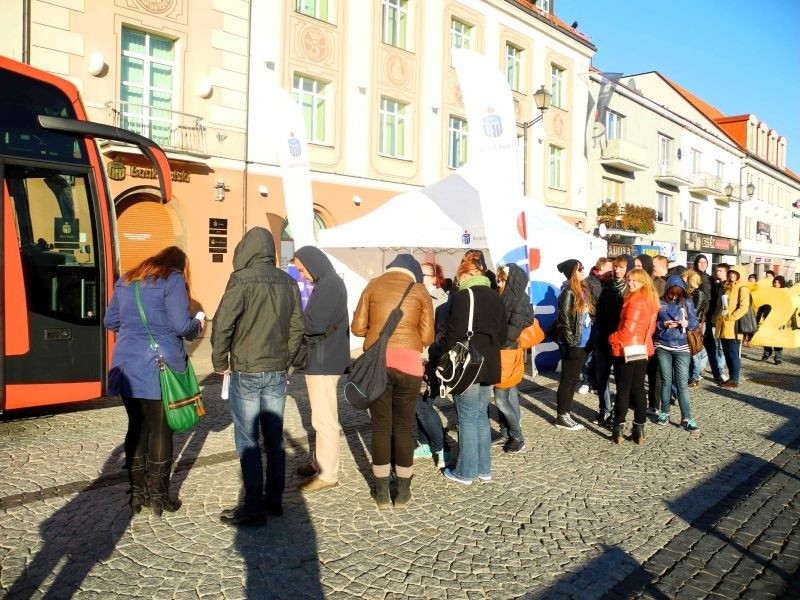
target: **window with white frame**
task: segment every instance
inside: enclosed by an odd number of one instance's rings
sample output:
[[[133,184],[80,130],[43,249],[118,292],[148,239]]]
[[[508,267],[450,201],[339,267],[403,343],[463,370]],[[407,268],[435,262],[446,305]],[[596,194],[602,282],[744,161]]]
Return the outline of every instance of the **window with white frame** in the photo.
[[[609,110],[606,110],[606,136],[608,140],[615,139],[622,139],[623,135],[623,126],[624,116]]]
[[[295,0],[295,10],[298,12],[319,20],[328,21],[328,16],[329,4],[328,0]]]
[[[467,161],[467,140],[468,136],[467,121],[458,117],[451,116],[449,120],[448,137],[448,166],[454,170],[460,167]]]
[[[607,178],[602,178],[602,185],[603,203],[606,204],[616,203],[619,208],[623,205],[623,182]]]
[[[451,22],[451,48],[455,48],[470,49],[471,45],[472,26],[471,26],[460,20],[452,17]]]
[[[522,53],[522,49],[519,48],[510,43],[506,43],[506,66],[508,83],[512,90],[516,91],[520,91],[520,82]]]
[[[123,26],[121,46],[122,53],[120,77],[121,127],[148,137],[162,145],[171,146],[173,98],[175,63],[175,44],[173,40],[128,28]]]
[[[714,230],[715,234],[719,235],[723,233],[724,211],[720,208],[716,208],[714,216]]]
[[[551,9],[551,0],[539,0],[537,4],[538,8],[540,8],[544,13],[549,14]]]
[[[668,223],[670,222],[672,198],[670,195],[661,192],[657,192],[657,209],[656,220],[657,222]]]
[[[688,229],[700,229],[700,204],[697,202],[690,202],[689,206],[689,210]]]
[[[306,130],[309,142],[323,143],[327,142],[328,86],[326,82],[295,73],[293,81],[293,93],[295,100],[301,108],[306,126]]]
[[[698,174],[702,172],[702,152],[692,147],[690,154],[690,159],[691,171],[693,175]]]
[[[565,100],[564,93],[565,70],[555,64],[551,64],[551,106],[563,108]]]
[[[672,138],[662,134],[658,134],[658,161],[660,172],[664,173],[670,164],[671,158]]]
[[[717,160],[716,165],[715,175],[720,188],[724,188],[724,174],[725,176],[724,162]]]
[[[408,0],[382,0],[382,42],[401,48],[407,49],[408,9]]]
[[[380,103],[379,122],[379,153],[383,155],[398,158],[405,158],[407,142],[406,135],[409,126],[408,122],[407,105],[396,100],[382,97]]]
[[[563,190],[565,188],[564,157],[564,149],[556,146],[549,146],[548,167],[548,186],[552,188]]]

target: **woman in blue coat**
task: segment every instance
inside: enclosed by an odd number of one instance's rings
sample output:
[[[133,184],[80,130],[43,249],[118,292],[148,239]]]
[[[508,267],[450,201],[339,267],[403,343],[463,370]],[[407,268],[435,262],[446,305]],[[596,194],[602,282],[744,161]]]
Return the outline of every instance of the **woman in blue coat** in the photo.
[[[691,357],[686,329],[696,329],[698,325],[697,315],[693,301],[688,297],[683,279],[677,275],[672,275],[667,279],[665,293],[661,299],[653,341],[660,374],[661,411],[658,417],[658,423],[662,425],[669,423],[670,401],[672,386],[676,387],[681,416],[680,425],[687,431],[695,431],[699,428],[693,418],[690,404],[688,386]]]
[[[172,431],[167,423],[162,400],[156,351],[151,346],[149,336],[139,312],[133,283],[139,282],[141,302],[152,335],[165,362],[175,371],[185,371],[187,361],[183,340],[195,338],[203,328],[202,318],[191,318],[189,310],[189,268],[187,255],[177,247],[172,246],[145,260],[122,276],[117,282],[104,319],[105,327],[117,333],[109,378],[109,394],[121,394],[129,420],[125,443],[126,459],[131,485],[131,509],[134,514],[149,504],[151,511],[159,517],[163,509],[173,513],[181,507],[180,499],[170,500],[168,492],[173,450]]]

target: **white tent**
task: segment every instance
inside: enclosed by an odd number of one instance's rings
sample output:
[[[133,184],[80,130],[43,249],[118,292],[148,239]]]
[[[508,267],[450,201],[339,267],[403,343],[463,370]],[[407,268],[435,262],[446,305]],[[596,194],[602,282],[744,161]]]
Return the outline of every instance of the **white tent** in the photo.
[[[469,170],[465,167],[426,188],[398,195],[365,216],[336,227],[319,231],[317,244],[331,255],[347,286],[350,303],[353,309],[367,281],[383,272],[385,266],[398,252],[410,252],[420,259],[432,256],[444,267],[446,276],[452,276],[465,250],[470,248],[486,249],[486,239],[481,212],[481,199],[477,191],[468,181]],[[571,226],[538,201],[525,197],[526,220],[531,273],[531,298],[541,322],[546,327],[552,319],[558,293],[563,278],[555,266],[565,259],[575,258],[590,266],[607,252],[606,241],[590,236]],[[558,361],[554,343],[537,347],[537,367],[542,370],[555,368]],[[517,227],[517,223],[509,223],[509,228]],[[494,265],[493,257],[487,259]]]

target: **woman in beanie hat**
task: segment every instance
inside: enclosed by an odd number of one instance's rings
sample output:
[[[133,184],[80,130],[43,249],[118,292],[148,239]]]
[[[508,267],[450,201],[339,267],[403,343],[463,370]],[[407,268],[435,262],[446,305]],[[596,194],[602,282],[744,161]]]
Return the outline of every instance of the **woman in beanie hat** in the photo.
[[[557,417],[555,423],[557,427],[573,431],[584,429],[571,418],[571,412],[575,391],[586,356],[585,347],[591,333],[594,311],[592,296],[584,282],[585,274],[583,265],[577,259],[569,259],[559,264],[557,268],[567,279],[558,298],[557,335],[562,361],[561,377],[557,393]]]

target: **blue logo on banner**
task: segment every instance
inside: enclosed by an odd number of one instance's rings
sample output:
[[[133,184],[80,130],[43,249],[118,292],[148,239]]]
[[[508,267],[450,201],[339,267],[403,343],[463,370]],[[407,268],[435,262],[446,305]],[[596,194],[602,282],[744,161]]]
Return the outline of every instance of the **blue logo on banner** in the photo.
[[[470,244],[471,238],[469,232],[465,230],[463,234],[462,235],[462,243],[466,245]]]
[[[288,145],[291,156],[296,157],[300,157],[302,153],[302,150],[300,142],[297,138],[291,137],[288,141]]]
[[[502,122],[500,116],[495,114],[489,114],[482,118],[484,132],[486,136],[492,138],[502,136]]]

